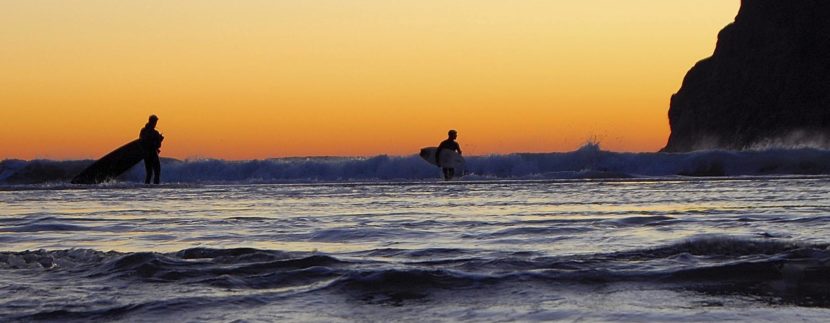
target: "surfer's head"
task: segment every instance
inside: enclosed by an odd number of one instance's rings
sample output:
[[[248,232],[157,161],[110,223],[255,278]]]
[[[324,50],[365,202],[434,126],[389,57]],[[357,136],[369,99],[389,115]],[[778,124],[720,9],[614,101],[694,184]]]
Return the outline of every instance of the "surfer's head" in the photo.
[[[148,125],[149,125],[154,128],[157,123],[158,119],[159,118],[155,115],[150,115],[148,121]]]
[[[455,130],[449,130],[448,133],[448,137],[452,139],[458,138],[457,137],[457,131]]]

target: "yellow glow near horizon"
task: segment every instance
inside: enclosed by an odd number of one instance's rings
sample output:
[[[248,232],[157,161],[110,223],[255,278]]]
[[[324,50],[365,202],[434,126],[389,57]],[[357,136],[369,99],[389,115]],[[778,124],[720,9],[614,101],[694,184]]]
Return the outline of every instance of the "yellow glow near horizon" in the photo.
[[[151,112],[160,116],[159,128],[166,136],[161,156],[242,159],[286,156],[335,155],[414,154],[421,147],[437,144],[451,127],[459,130],[459,141],[466,154],[559,151],[573,150],[592,137],[598,138],[606,150],[653,151],[663,146],[669,133],[667,114],[670,95],[677,91],[688,68],[713,52],[718,31],[734,19],[740,1],[708,0],[594,0],[436,1],[349,0],[235,1],[202,0],[178,1],[64,1],[20,0],[0,3],[0,102],[4,124],[0,129],[0,158],[95,158],[136,137]]]

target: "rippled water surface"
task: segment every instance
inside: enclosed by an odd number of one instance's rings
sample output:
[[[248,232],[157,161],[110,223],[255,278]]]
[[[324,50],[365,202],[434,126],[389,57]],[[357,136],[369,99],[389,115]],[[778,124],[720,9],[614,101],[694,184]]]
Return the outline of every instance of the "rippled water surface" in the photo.
[[[447,183],[355,183],[284,185],[163,185],[159,187],[116,185],[82,189],[66,186],[8,186],[0,190],[0,314],[6,320],[99,320],[154,321],[176,318],[213,321],[235,320],[373,321],[632,320],[642,321],[761,320],[830,320],[830,179],[823,177],[700,179],[453,182]]]

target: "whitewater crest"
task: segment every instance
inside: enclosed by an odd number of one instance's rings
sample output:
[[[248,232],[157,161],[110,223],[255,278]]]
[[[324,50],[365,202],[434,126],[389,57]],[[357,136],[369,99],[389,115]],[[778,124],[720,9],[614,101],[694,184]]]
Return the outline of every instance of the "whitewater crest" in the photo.
[[[759,146],[754,150],[740,151],[711,150],[686,153],[636,153],[603,151],[597,143],[588,143],[576,151],[557,153],[521,153],[467,157],[466,180],[478,180],[520,179],[520,180],[660,177],[673,176],[755,176],[778,175],[830,175],[830,150],[810,148],[785,149],[776,143]],[[329,157],[283,158],[241,161],[229,161],[217,159],[163,160],[163,181],[170,183],[295,183],[381,181],[413,181],[436,180],[440,177],[440,170],[424,161],[416,155],[406,156],[379,155],[372,157]],[[92,161],[7,160],[0,162],[0,184],[12,185],[22,184],[65,183]],[[117,180],[123,182],[140,182],[143,177],[143,167],[139,164]]]

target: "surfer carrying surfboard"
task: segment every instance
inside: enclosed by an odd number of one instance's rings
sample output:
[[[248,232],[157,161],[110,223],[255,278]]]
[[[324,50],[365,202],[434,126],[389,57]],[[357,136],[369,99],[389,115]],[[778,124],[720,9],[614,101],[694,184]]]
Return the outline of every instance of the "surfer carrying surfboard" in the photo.
[[[448,130],[448,138],[440,143],[437,149],[435,156],[436,164],[443,168],[442,170],[445,180],[449,180],[453,178],[455,174],[455,168],[445,167],[441,163],[440,155],[443,150],[448,150],[457,152],[461,156],[462,152],[459,144],[455,141],[457,137],[457,130]]]
[[[159,156],[161,143],[164,138],[155,128],[159,118],[155,115],[151,115],[149,118],[148,123],[141,129],[139,138],[143,154],[146,175],[145,178],[145,184],[149,184],[154,174],[154,184],[160,184],[160,163]]]

